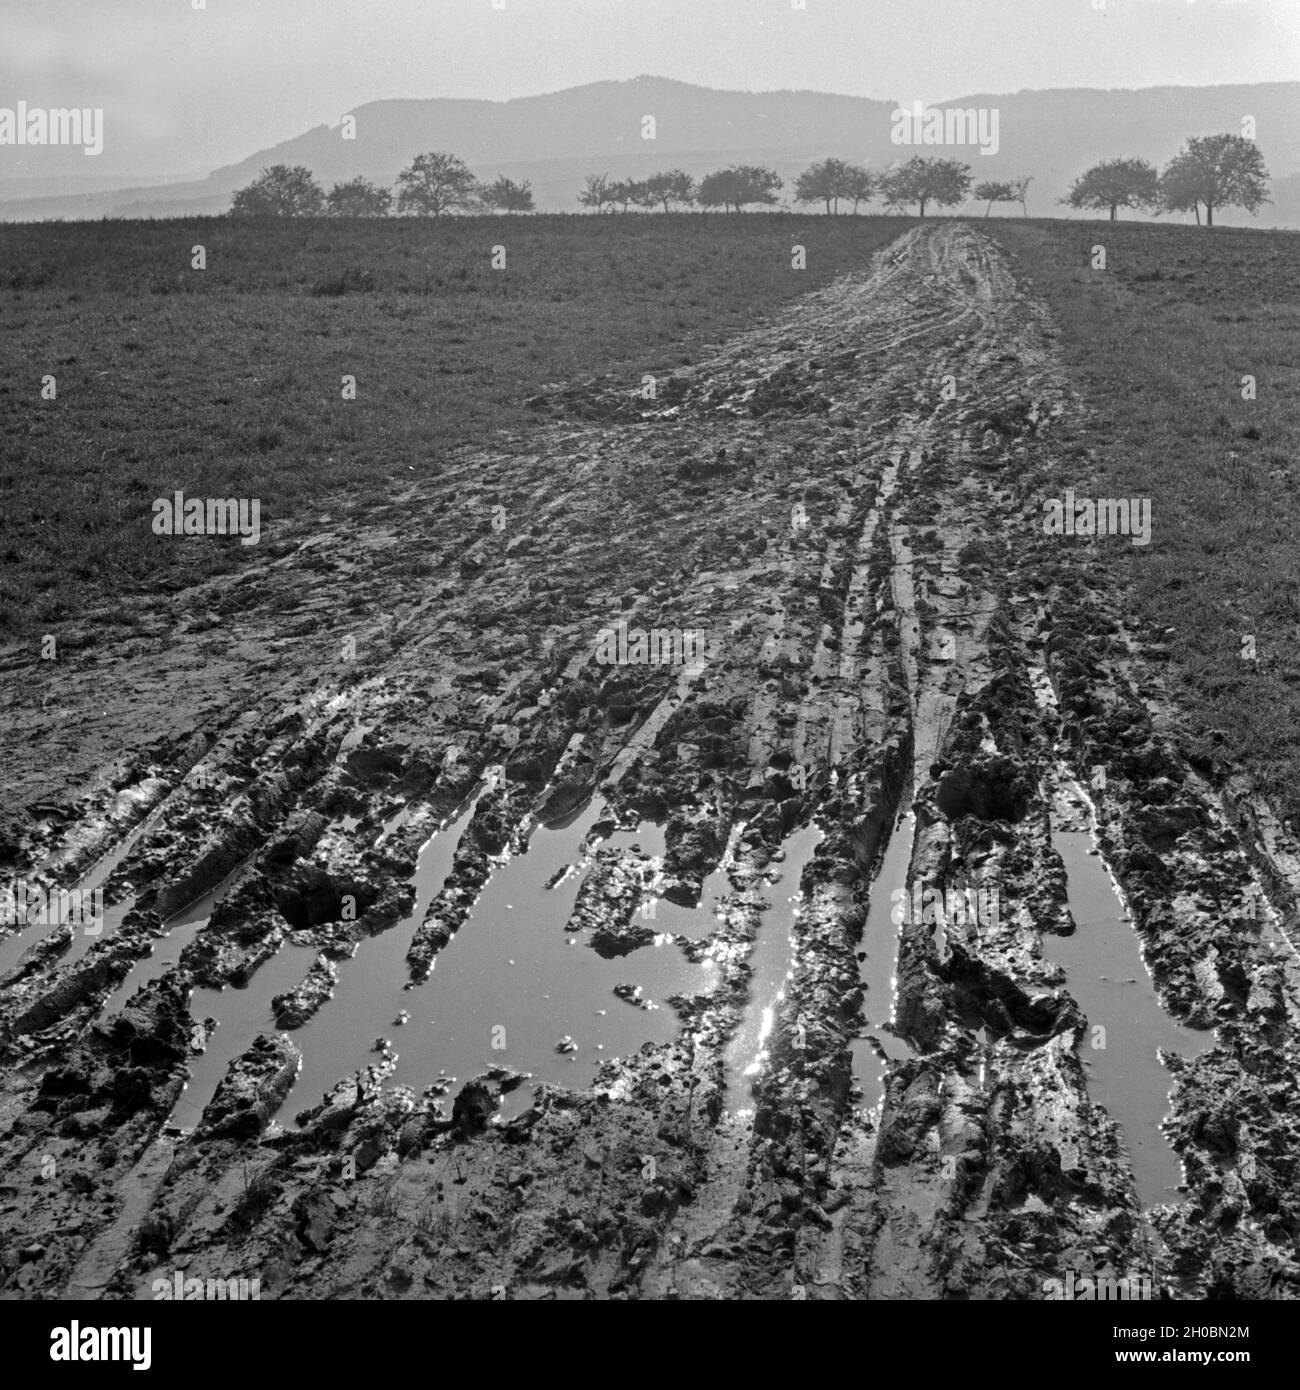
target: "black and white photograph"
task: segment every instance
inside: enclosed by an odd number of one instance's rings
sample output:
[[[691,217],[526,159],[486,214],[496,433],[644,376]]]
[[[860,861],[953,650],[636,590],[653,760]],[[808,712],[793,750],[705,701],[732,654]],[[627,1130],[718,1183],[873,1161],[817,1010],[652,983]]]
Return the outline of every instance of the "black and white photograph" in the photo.
[[[417,1333],[427,1303],[888,1303],[879,1331],[907,1368],[970,1370],[977,1343],[1021,1346],[1025,1366],[1262,1363],[1300,1270],[1300,4],[1269,0],[0,0],[0,1328],[42,1376],[69,1362],[191,1375],[196,1349],[264,1330],[266,1369],[341,1371],[362,1336]]]

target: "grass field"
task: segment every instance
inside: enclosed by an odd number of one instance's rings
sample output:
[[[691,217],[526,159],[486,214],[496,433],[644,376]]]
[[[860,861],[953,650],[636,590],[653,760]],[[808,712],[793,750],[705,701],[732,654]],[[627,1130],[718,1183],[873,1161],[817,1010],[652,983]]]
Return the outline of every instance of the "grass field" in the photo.
[[[1095,451],[1097,477],[1082,460],[1072,478],[1079,494],[1152,499],[1152,542],[1107,551],[1127,572],[1141,620],[1164,633],[1171,657],[1179,669],[1182,703],[1190,719],[1191,755],[1202,763],[1249,771],[1300,823],[1300,411],[1300,234],[1133,224],[991,221],[981,224],[1014,253],[1016,268],[1050,304],[1062,333],[1062,350],[1076,385],[1092,408],[1096,429],[1077,442]],[[1092,246],[1105,246],[1107,270],[1090,269]],[[1243,399],[1243,377],[1255,377],[1256,400]],[[1255,659],[1242,656],[1246,637],[1254,637]]]
[[[0,633],[28,644],[49,625],[78,625],[81,644],[113,641],[136,622],[142,597],[160,601],[204,576],[276,553],[289,529],[386,501],[460,445],[480,444],[536,418],[524,403],[544,384],[606,374],[628,386],[696,359],[702,348],[853,268],[912,224],[908,218],[690,217],[552,217],[248,225],[221,219],[0,226],[0,509]],[[1112,550],[1146,626],[1162,631],[1180,674],[1194,759],[1251,772],[1300,820],[1300,503],[1296,493],[1300,363],[1300,236],[1242,230],[991,218],[974,223],[1010,249],[1018,272],[1053,308],[1067,365],[1093,413],[1062,482],[1097,495],[1151,498],[1153,543]],[[266,533],[258,548],[216,536],[181,546],[151,533],[151,502],[180,488],[189,496],[259,497]],[[807,246],[807,271],[791,270],[792,244]],[[1089,268],[1095,245],[1106,246],[1107,270]],[[343,376],[356,376],[357,400],[342,400]],[[40,399],[44,375],[56,377],[57,399]],[[207,269],[191,269],[194,246],[206,248]],[[1256,378],[1256,400],[1242,399],[1244,376]],[[505,246],[506,269],[491,268],[495,246]],[[1255,660],[1242,657],[1244,638],[1255,638]]]
[[[545,383],[608,373],[636,387],[643,373],[667,372],[780,304],[858,266],[910,224],[908,219],[690,216],[403,219],[350,224],[316,221],[253,226],[219,218],[172,221],[0,225],[0,504],[7,522],[0,550],[0,630],[18,637],[70,618],[111,628],[132,621],[131,595],[167,593],[275,547],[289,525],[387,498],[458,445],[481,442],[533,418],[524,402]],[[179,546],[151,533],[151,502],[180,489],[190,496],[260,498],[264,540],[257,548],[218,536]],[[807,270],[791,270],[793,244],[806,246]],[[56,400],[40,399],[45,375],[55,376]],[[356,377],[356,400],[342,399],[344,375]],[[190,268],[195,246],[206,251],[206,270]],[[495,246],[505,247],[505,269],[491,268]]]

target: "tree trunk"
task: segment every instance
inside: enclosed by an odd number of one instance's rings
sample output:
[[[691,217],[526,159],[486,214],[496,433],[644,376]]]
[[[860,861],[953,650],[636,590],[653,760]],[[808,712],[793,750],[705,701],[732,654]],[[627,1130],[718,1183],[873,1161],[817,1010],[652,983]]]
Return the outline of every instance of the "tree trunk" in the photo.
[[[925,216],[925,212],[927,199],[923,198],[919,200],[919,216],[923,219]]]
[[[1206,226],[1211,228],[1214,224],[1213,219],[1213,204],[1207,201],[1207,209]]]
[[[1199,226],[1201,223],[1199,212],[1199,200],[1194,203],[1194,211],[1197,225]]]
[[[987,219],[991,210],[992,201],[991,198],[986,206],[985,218]]]
[[[1117,220],[1117,204],[1113,203],[1110,206],[1109,220],[1113,222]]]

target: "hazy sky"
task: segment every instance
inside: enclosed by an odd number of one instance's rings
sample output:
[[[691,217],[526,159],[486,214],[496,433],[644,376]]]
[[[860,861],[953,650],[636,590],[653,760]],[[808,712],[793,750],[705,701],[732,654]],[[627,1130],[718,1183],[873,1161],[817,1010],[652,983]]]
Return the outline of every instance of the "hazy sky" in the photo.
[[[802,88],[882,98],[940,100],[972,92],[1072,86],[1128,87],[1300,79],[1300,0],[803,0],[695,0],[203,0],[79,0],[0,0],[0,105],[103,107],[106,149],[87,171],[98,175],[204,173],[377,98],[445,96],[504,98],[649,73],[730,89]],[[0,146],[0,179],[12,152]]]

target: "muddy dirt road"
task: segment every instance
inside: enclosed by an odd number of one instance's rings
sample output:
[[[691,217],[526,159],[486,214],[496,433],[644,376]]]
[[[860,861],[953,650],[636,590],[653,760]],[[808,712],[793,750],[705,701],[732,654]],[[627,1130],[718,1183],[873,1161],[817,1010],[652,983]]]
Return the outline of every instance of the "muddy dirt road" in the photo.
[[[907,232],[864,275],[842,281],[647,392],[642,382],[566,384],[538,399],[538,429],[452,463],[357,535],[317,537],[228,593],[192,593],[166,645],[123,658],[114,680],[143,700],[210,643],[240,679],[155,718],[139,702],[92,791],[14,822],[7,847],[15,876],[52,887],[102,883],[110,909],[99,934],[39,924],[0,942],[4,1089],[0,1102],[0,1233],[6,1294],[147,1298],[158,1277],[258,1278],[263,1297],[1041,1298],[1066,1275],[1144,1279],[1153,1296],[1293,1297],[1300,1293],[1295,926],[1298,854],[1248,787],[1214,787],[1179,755],[1177,709],[1157,635],[1132,630],[1106,556],[1129,538],[1044,535],[1042,503],[1072,485],[1088,423],[1055,362],[1051,324],[990,240],[961,222]],[[393,592],[385,556],[415,544],[428,554],[419,588]],[[91,724],[91,674],[62,697]]]

